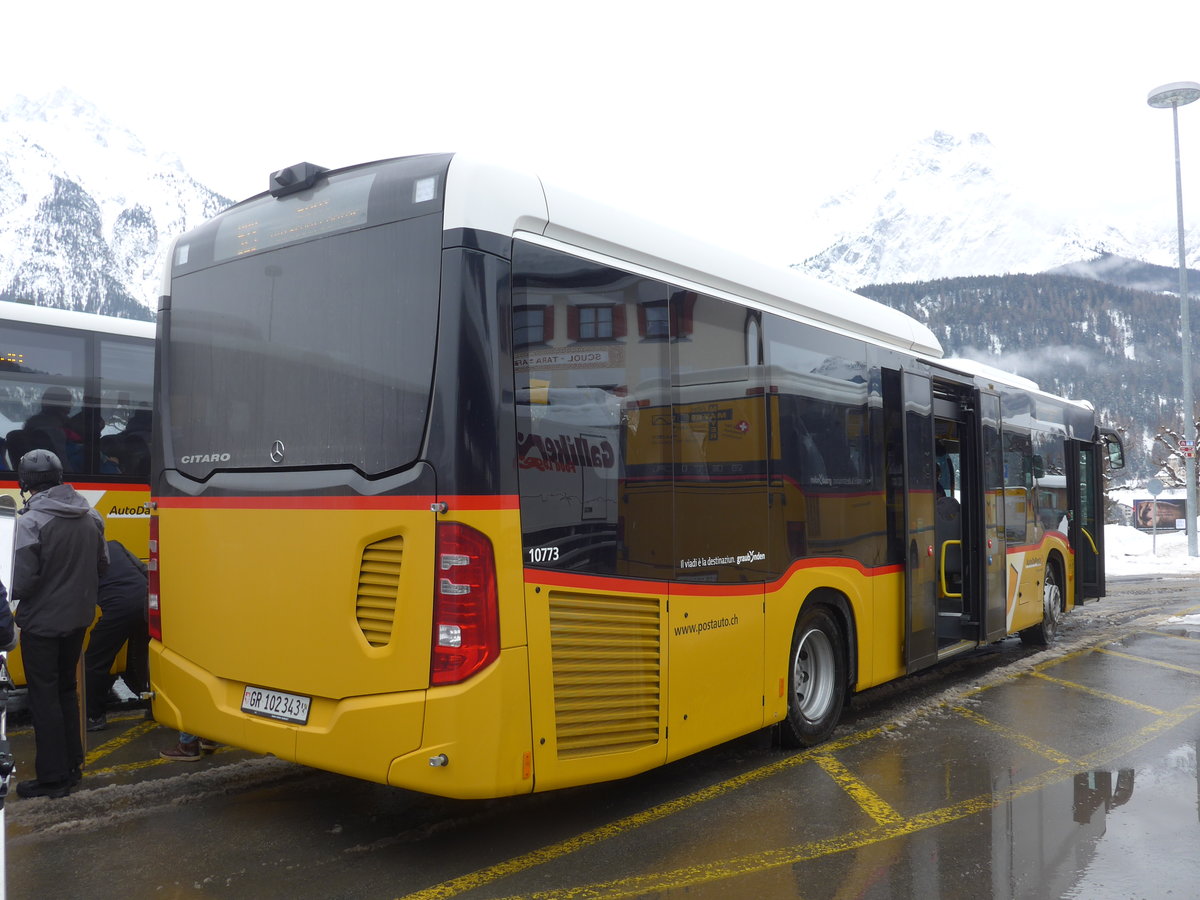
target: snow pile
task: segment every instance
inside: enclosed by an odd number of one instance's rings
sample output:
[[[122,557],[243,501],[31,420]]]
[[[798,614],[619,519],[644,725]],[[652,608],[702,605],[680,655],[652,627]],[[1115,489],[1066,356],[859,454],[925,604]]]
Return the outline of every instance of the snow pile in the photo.
[[[1200,574],[1200,557],[1189,557],[1186,534],[1182,531],[1160,532],[1155,536],[1129,526],[1107,525],[1105,529],[1105,566],[1107,578],[1134,575],[1177,575]]]
[[[1189,557],[1185,530],[1160,530],[1155,534],[1128,526],[1110,524],[1105,526],[1106,577],[1141,575],[1179,575],[1200,574],[1200,557]],[[1128,510],[1132,509],[1134,501],[1150,499],[1150,494],[1144,489],[1120,489],[1107,492],[1109,497]],[[1186,496],[1184,489],[1167,489],[1159,495],[1159,500],[1183,500]]]

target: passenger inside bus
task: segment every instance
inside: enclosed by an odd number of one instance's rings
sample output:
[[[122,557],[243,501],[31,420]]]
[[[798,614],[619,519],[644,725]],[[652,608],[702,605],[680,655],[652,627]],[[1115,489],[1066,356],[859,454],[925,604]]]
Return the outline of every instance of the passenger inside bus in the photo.
[[[50,386],[43,392],[40,410],[25,422],[24,430],[25,449],[45,449],[54,452],[63,463],[64,469],[79,471],[79,457],[82,447],[82,436],[76,431],[70,415],[73,402],[69,389],[59,386]]]
[[[152,422],[152,414],[149,409],[141,408],[133,412],[122,432],[102,437],[100,443],[102,458],[101,470],[110,474],[148,475],[150,463],[150,430]]]

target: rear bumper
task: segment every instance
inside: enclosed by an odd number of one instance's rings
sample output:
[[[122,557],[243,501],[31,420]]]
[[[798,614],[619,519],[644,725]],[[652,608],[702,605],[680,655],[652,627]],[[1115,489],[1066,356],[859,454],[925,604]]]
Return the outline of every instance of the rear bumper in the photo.
[[[219,678],[154,641],[150,650],[154,716],[160,723],[226,744],[366,780],[449,797],[482,798],[529,792],[533,789],[527,655],[524,647],[505,650],[494,664],[462,685],[426,690],[387,693],[337,699],[312,697],[308,724],[301,725],[264,718],[240,711],[245,683]],[[444,756],[447,764],[435,767],[429,760]],[[286,691],[285,685],[260,685]]]

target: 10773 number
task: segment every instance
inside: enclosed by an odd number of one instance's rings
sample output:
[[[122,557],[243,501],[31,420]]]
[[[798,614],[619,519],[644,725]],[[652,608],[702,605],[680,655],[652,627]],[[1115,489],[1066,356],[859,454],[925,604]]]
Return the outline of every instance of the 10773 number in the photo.
[[[526,549],[531,563],[539,563],[554,562],[559,560],[559,547],[538,547]]]

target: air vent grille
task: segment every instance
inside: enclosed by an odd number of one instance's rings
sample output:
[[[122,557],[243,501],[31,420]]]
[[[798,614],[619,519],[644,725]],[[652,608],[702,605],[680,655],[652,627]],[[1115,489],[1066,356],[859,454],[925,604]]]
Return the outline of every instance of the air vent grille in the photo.
[[[371,543],[364,549],[360,566],[356,604],[356,615],[358,624],[369,644],[375,647],[386,646],[391,640],[397,609],[404,542],[402,537],[396,536]]]
[[[662,705],[660,599],[552,593],[550,600],[551,641],[557,748],[559,759],[628,751],[658,743],[660,736],[660,713]]]

